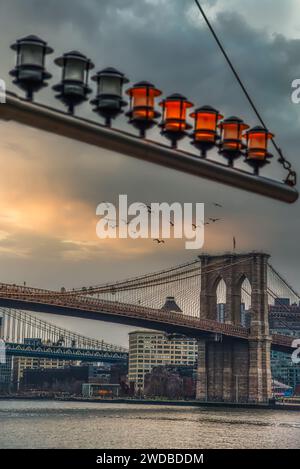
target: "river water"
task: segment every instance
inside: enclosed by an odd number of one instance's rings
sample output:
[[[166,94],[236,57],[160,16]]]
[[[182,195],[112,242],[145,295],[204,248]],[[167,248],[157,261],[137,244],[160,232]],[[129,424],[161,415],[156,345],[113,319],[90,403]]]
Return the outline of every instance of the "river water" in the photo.
[[[217,408],[160,406],[95,403],[81,403],[50,401],[4,401],[0,402],[0,448],[95,448],[99,449],[112,448],[128,448],[143,449],[158,448],[178,449],[239,448],[300,448],[300,413],[293,411],[253,410]]]

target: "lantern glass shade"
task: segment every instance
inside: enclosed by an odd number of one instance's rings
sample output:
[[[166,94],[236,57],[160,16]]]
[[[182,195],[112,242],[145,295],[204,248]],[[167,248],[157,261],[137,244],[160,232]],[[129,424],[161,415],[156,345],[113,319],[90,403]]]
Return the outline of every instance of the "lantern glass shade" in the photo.
[[[194,140],[197,141],[215,142],[217,135],[217,126],[218,122],[223,116],[219,112],[208,106],[203,106],[203,108],[200,108],[190,115],[195,119],[195,125]]]
[[[161,91],[157,89],[151,84],[147,82],[142,82],[137,84],[126,92],[131,97],[132,117],[134,119],[149,120],[153,120],[157,115],[154,109],[155,103],[155,98],[161,95]]]
[[[275,136],[269,132],[265,129],[261,127],[256,127],[247,132],[247,159],[265,160],[268,153],[268,144],[269,140]]]
[[[111,76],[103,76],[99,78],[98,89],[98,95],[106,95],[121,96],[122,94],[122,86],[123,82],[121,77]]]
[[[84,82],[85,80],[85,74],[86,64],[82,60],[72,59],[66,59],[66,61],[64,71],[64,75],[63,79],[66,80]]]
[[[24,44],[20,46],[19,65],[32,65],[40,67],[44,67],[44,47],[40,45],[36,44]]]
[[[250,127],[241,120],[242,119],[236,118],[229,118],[224,121],[219,125],[222,130],[222,149],[227,150],[240,151],[243,146],[243,132]]]
[[[166,103],[166,129],[169,130],[177,130],[180,128],[185,129],[186,127],[186,113],[187,107],[186,103],[182,103],[181,101],[176,101],[172,102]],[[172,122],[172,120],[183,121],[181,122]]]
[[[184,97],[180,97],[177,99],[171,96],[171,97],[166,99],[162,104],[164,108],[164,130],[173,132],[184,131],[188,128],[187,122],[186,121],[186,117],[187,109],[194,105],[188,101]]]

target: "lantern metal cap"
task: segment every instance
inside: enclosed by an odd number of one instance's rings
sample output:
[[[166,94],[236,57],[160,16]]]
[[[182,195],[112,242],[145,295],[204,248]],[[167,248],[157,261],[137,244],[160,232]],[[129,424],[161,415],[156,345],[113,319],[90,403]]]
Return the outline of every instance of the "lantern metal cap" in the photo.
[[[171,101],[179,101],[186,102],[187,107],[192,107],[193,105],[193,103],[189,101],[188,100],[185,96],[179,93],[173,93],[165,98],[164,100],[159,103],[160,106],[164,106],[166,102]]]
[[[152,90],[155,92],[155,96],[159,96],[163,93],[160,90],[155,87],[155,85],[147,81],[142,81],[135,83],[130,89],[126,90],[126,92],[127,95],[132,96],[134,90],[141,88],[147,88]]]
[[[174,93],[170,95],[165,98],[165,100],[171,101],[175,100],[174,101],[182,100],[180,101],[187,101],[188,103],[188,99],[183,95],[179,93]],[[191,102],[190,104],[192,104]]]
[[[244,123],[244,121],[240,118],[235,116],[231,116],[227,118],[222,121],[222,123]]]
[[[195,109],[195,112],[207,111],[208,112],[214,113],[218,113],[220,112],[211,106],[209,105],[204,105]]]
[[[275,135],[271,133],[268,129],[258,125],[258,126],[253,127],[246,132],[247,136],[250,133],[263,133],[268,134],[272,139]]]
[[[155,88],[155,86],[151,83],[147,81],[142,81],[135,83],[133,86],[134,88],[141,87]]]
[[[218,119],[222,119],[224,116],[216,109],[209,105],[206,105],[196,108],[194,112],[190,114],[190,117],[194,118],[197,114],[202,112],[214,114],[218,115]]]
[[[94,65],[92,61],[87,57],[83,54],[78,51],[74,50],[69,52],[68,52],[57,58],[54,61],[55,64],[61,67],[63,67],[65,59],[77,59],[87,63],[88,70],[89,69],[93,69]]]
[[[109,77],[113,76],[116,77],[121,78],[124,84],[129,83],[129,79],[125,76],[125,74],[119,71],[113,67],[108,67],[104,69],[103,69],[95,74],[91,79],[94,81],[98,81],[100,77],[104,77],[105,76]]]
[[[244,122],[241,118],[235,116],[231,116],[221,121],[219,125],[218,123],[219,128],[223,129],[224,124],[236,124],[240,126],[242,126],[242,130],[246,130],[249,129],[249,125]]]
[[[42,45],[45,49],[45,54],[49,54],[53,52],[53,50],[51,47],[47,46],[47,42],[43,40],[39,37],[35,35],[28,35],[28,36],[18,39],[15,43],[10,46],[12,50],[18,50],[19,46],[25,44],[38,44]]]

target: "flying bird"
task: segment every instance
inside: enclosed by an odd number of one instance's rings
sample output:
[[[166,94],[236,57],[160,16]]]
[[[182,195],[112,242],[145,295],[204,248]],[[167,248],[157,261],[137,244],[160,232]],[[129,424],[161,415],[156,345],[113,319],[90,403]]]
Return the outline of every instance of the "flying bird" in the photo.
[[[108,208],[110,205],[110,203],[106,201],[102,201],[101,203],[106,205]]]
[[[162,244],[161,243],[165,244],[165,241],[163,240],[161,240],[157,238],[152,240],[158,244]]]
[[[214,203],[213,205],[220,208],[224,208],[223,207],[222,205],[218,203]]]
[[[141,203],[140,205],[139,203],[139,206],[144,208],[146,206],[148,213],[151,213],[151,206],[148,204]]]
[[[217,223],[215,222],[222,220],[219,218],[210,218],[208,219],[214,223]]]
[[[193,223],[192,226],[195,231],[199,226],[200,228],[200,225],[197,225]]]

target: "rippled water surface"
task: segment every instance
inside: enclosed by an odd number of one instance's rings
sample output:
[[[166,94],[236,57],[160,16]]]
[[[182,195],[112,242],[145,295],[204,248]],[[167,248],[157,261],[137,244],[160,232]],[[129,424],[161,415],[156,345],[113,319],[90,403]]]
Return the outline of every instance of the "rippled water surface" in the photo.
[[[243,410],[239,409],[183,407],[113,404],[60,402],[50,401],[0,401],[0,448],[142,448],[187,448],[300,448],[300,412],[264,410]]]

